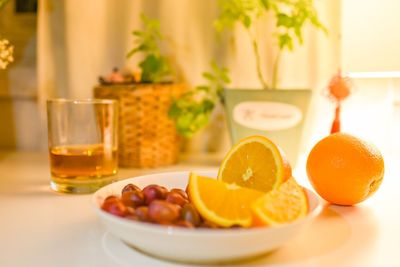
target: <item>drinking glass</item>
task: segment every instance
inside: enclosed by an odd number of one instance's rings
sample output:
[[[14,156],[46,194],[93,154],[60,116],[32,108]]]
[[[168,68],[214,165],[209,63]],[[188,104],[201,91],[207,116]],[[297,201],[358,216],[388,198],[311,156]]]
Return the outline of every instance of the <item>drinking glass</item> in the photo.
[[[51,187],[54,191],[69,193],[90,193],[107,184],[114,180],[113,175],[116,174],[118,166],[117,151],[117,119],[118,113],[116,101],[95,99],[83,100],[53,99],[47,101],[48,135],[48,144],[50,161],[51,179]]]

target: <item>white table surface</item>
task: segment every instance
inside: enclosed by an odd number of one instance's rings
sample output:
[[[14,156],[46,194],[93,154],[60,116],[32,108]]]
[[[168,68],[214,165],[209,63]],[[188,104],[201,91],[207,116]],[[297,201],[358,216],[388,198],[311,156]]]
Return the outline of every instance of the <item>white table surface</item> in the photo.
[[[91,195],[70,195],[55,193],[49,189],[49,172],[47,154],[39,152],[10,152],[2,151],[0,157],[0,267],[19,267],[38,266],[42,267],[137,266],[186,266],[151,258],[129,248],[108,233],[97,218],[91,206]],[[321,215],[304,228],[301,233],[280,249],[261,258],[236,264],[239,266],[400,266],[400,156],[392,155],[385,155],[386,172],[384,182],[376,194],[363,203],[353,207],[345,207],[326,205]],[[217,167],[220,159],[219,155],[208,155],[185,160],[178,165],[162,169],[145,170],[121,169],[117,177],[126,178],[144,173],[169,170],[200,169],[208,169]],[[310,188],[305,173],[304,160],[299,162],[298,167],[295,171],[296,177],[301,184]]]

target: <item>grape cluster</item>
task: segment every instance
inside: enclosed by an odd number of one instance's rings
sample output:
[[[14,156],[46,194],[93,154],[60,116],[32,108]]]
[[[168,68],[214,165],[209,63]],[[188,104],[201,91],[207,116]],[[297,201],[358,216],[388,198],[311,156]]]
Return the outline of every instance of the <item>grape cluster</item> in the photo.
[[[172,226],[191,228],[219,228],[217,225],[202,218],[190,200],[187,194],[184,190],[176,188],[169,190],[163,186],[151,184],[145,187],[141,190],[138,186],[130,183],[123,188],[120,197],[114,196],[108,196],[104,201],[101,207],[103,210],[114,215],[125,218],[130,220]]]

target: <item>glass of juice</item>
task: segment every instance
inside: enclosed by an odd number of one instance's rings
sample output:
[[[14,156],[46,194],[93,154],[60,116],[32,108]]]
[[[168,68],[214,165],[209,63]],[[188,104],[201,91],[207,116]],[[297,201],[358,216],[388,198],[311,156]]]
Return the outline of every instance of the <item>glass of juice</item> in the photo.
[[[47,100],[48,138],[51,177],[51,187],[54,191],[69,193],[90,193],[111,182],[115,179],[113,176],[117,171],[118,166],[117,145],[117,137],[118,109],[116,101],[95,99],[83,100],[55,99]]]

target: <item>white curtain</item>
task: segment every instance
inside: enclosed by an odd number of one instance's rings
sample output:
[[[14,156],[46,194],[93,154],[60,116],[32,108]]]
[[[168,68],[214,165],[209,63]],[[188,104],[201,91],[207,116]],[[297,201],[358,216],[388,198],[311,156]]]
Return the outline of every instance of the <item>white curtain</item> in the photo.
[[[92,88],[96,84],[98,76],[106,74],[114,67],[134,69],[139,58],[126,59],[126,55],[133,45],[132,30],[140,28],[139,14],[143,12],[150,17],[160,19],[162,32],[167,36],[167,48],[176,60],[189,84],[194,85],[202,82],[201,73],[207,70],[211,61],[216,60],[229,68],[233,82],[230,86],[244,88],[259,87],[255,69],[255,64],[248,37],[239,26],[235,30],[235,42],[217,42],[212,24],[217,14],[216,0],[115,0],[39,0],[38,45],[38,72],[40,108],[43,122],[45,121],[45,99],[54,97],[87,98],[92,97]],[[335,0],[316,1],[320,18],[330,31],[328,36],[311,29],[306,30],[305,45],[298,49],[293,53],[283,55],[279,79],[281,87],[314,88],[320,90],[322,86],[338,68],[339,26],[339,1]],[[271,63],[275,50],[271,47],[262,44],[261,54],[266,63],[263,68],[266,73],[270,72],[267,63]],[[268,22],[264,25],[258,25],[261,39],[269,40],[274,36],[268,33]],[[198,138],[215,140],[214,133]],[[208,148],[208,144],[201,144],[199,149]],[[216,115],[216,120],[221,121],[220,116]]]

